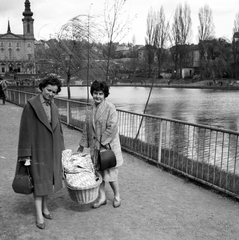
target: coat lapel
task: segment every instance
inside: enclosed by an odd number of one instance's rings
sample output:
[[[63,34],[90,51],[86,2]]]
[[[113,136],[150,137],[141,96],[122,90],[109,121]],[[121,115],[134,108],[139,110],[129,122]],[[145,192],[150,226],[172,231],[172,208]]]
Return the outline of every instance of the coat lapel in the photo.
[[[37,95],[37,96],[33,98],[28,100],[29,104],[30,103],[34,110],[37,116],[42,123],[51,131],[52,131],[52,127],[51,127],[46,115],[43,107],[40,100],[40,95]]]
[[[53,132],[56,127],[58,122],[59,116],[58,109],[56,105],[54,104],[56,103],[52,103],[51,105],[51,109],[52,113],[51,117],[52,125],[51,123],[52,127]]]
[[[101,120],[102,116],[106,110],[107,105],[105,101],[105,100],[97,107],[93,106],[96,108],[94,118],[94,123],[96,123],[100,118]]]

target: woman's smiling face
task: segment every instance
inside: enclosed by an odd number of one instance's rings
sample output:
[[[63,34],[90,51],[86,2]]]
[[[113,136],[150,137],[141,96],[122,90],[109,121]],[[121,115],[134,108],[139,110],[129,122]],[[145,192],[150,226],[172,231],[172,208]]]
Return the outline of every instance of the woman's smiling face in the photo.
[[[104,94],[104,92],[100,90],[101,91],[94,91],[93,94],[93,99],[96,105],[98,105],[105,99]]]
[[[59,86],[47,85],[46,87],[42,89],[42,94],[44,99],[49,100],[51,101],[57,93],[58,87]]]

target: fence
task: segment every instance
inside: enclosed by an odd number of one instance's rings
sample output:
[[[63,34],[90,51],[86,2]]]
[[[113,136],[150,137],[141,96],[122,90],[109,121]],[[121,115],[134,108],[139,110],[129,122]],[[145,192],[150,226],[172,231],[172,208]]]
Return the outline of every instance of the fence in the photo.
[[[149,115],[130,112],[121,110],[118,110],[119,128],[122,149],[138,156],[158,165],[177,172],[202,183],[210,186],[220,191],[238,198],[239,188],[239,168],[237,161],[239,153],[238,140],[239,133],[227,130],[170,119]],[[55,102],[59,108],[61,120],[66,124],[74,127],[80,130],[83,128],[87,103],[65,99],[55,98]],[[8,90],[8,100],[18,105],[22,106],[26,103],[27,99],[35,95],[32,93],[13,90]]]

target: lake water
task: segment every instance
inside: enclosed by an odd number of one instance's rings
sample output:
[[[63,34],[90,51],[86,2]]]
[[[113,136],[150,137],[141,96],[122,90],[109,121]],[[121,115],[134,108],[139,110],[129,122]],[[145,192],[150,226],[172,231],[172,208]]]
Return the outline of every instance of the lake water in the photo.
[[[239,130],[239,109],[238,105],[239,101],[239,92],[236,90],[223,90],[201,89],[164,88],[153,88],[146,112],[146,114],[158,115],[158,116],[186,121],[192,123],[214,126],[226,129],[237,131]],[[115,104],[116,108],[139,113],[143,113],[150,90],[150,88],[140,87],[111,87],[109,96],[107,99]],[[87,97],[86,87],[72,87],[71,89],[72,99],[79,99],[85,102]],[[67,97],[67,91],[64,86],[58,97]]]

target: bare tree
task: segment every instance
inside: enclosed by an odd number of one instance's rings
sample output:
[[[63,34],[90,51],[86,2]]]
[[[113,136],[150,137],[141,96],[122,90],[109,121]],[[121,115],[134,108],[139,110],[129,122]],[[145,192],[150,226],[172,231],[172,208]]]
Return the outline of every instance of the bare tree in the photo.
[[[185,45],[188,44],[189,38],[191,35],[191,28],[192,24],[191,17],[191,13],[190,6],[186,3],[185,3],[183,8],[182,4],[179,4],[176,9],[174,15],[174,21],[173,19],[171,34],[170,39],[172,46],[171,51],[172,55],[175,65],[175,69],[177,76],[177,77],[181,78],[182,76],[182,64],[183,60],[187,53],[188,47]],[[179,69],[179,74],[178,72]]]
[[[209,6],[209,5],[205,4],[207,5],[205,5],[199,9],[198,18],[199,16],[199,23],[200,25],[198,27],[198,37],[199,41],[207,40],[212,39],[213,39],[214,33],[214,29],[215,27],[213,21],[212,11]]]
[[[88,80],[90,76],[94,76],[94,71],[98,73],[97,68],[101,69],[102,65],[99,59],[99,54],[95,51],[92,50],[94,46],[95,36],[100,36],[99,32],[101,31],[97,28],[96,24],[93,24],[93,17],[88,15],[80,15],[71,19],[65,24],[61,27],[60,31],[56,34],[55,39],[52,39],[47,42],[48,48],[44,51],[45,58],[53,64],[57,68],[66,75],[67,90],[69,99],[71,98],[70,87],[70,83],[72,76],[78,77],[82,77],[83,79],[87,79],[87,102],[89,98],[88,91]],[[99,77],[99,74],[96,75]]]
[[[169,24],[170,23],[166,22],[164,11],[164,9],[162,5],[159,12],[157,12],[156,17],[156,26],[155,33],[154,46],[156,47],[157,51],[156,51],[158,63],[158,76],[160,76],[162,64],[165,57],[165,53],[166,43],[168,39],[168,34]]]
[[[234,21],[233,34],[236,32],[239,32],[239,12],[238,12],[235,17]]]
[[[214,36],[214,25],[213,20],[212,11],[209,6],[210,5],[205,4],[204,6],[199,9],[198,17],[199,17],[198,35],[199,45],[198,43],[200,55],[200,74],[201,78],[206,75],[205,74],[205,69],[208,69],[208,67],[212,66],[211,61],[212,60],[207,58],[207,47],[208,43],[207,42],[214,39],[213,34]],[[206,68],[204,67],[207,66]]]
[[[233,31],[232,51],[233,53],[233,76],[236,78],[238,78],[239,74],[239,42],[239,12],[238,12],[235,17]]]
[[[106,81],[108,80],[110,64],[110,59],[112,47],[113,42],[120,42],[128,33],[129,32],[132,21],[129,15],[127,15],[125,8],[126,1],[124,0],[105,0],[104,17],[105,33],[106,31],[108,46],[107,62],[106,71]]]
[[[146,31],[145,44],[145,56],[148,67],[148,77],[152,76],[151,75],[152,65],[154,61],[155,52],[154,42],[155,44],[156,28],[156,14],[152,7],[151,7],[148,12],[147,19]]]

